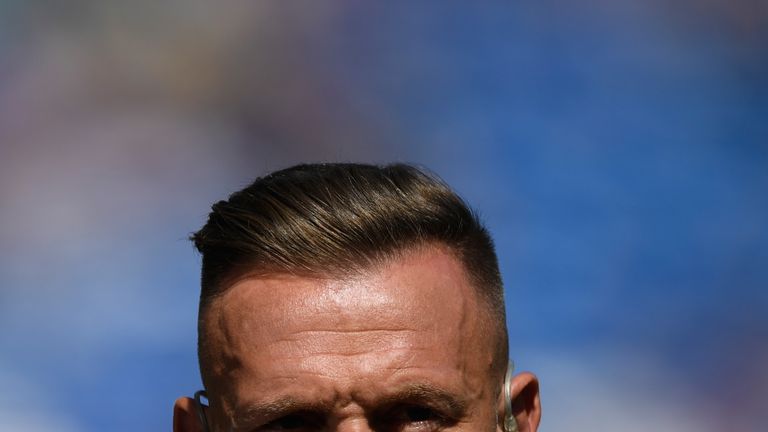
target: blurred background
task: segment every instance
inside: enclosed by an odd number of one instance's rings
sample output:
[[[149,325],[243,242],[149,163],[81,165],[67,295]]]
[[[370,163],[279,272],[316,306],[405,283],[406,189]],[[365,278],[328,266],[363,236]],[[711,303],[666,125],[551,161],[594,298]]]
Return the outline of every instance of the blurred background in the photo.
[[[266,172],[302,161],[400,161],[421,164],[441,175],[477,208],[495,236],[506,284],[512,356],[519,366],[541,376],[544,413],[541,431],[764,431],[768,420],[768,55],[768,4],[761,0],[547,0],[532,2],[297,2],[103,1],[34,2],[0,1],[0,390],[0,431],[170,431],[173,399],[200,388],[195,352],[199,259],[186,237],[203,225],[211,204]]]

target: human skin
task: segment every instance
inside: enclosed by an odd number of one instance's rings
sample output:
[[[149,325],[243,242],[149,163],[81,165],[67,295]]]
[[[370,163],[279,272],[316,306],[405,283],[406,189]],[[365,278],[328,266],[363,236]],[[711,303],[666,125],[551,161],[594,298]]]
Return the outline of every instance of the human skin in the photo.
[[[503,402],[500,395],[501,379],[491,368],[494,352],[493,327],[460,262],[446,248],[425,245],[350,278],[314,278],[283,274],[240,278],[209,306],[204,329],[209,345],[216,347],[208,363],[208,394],[212,405],[207,414],[212,431],[370,431],[415,432],[459,431],[500,431]],[[540,414],[536,377],[525,372],[512,379],[511,389],[516,400],[513,408],[522,432],[537,430]],[[176,402],[174,430],[188,432],[201,430],[191,400],[182,397]]]

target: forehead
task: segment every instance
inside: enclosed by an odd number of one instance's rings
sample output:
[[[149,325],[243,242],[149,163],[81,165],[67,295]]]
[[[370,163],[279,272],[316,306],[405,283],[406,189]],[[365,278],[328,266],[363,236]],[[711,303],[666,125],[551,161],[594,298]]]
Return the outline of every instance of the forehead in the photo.
[[[210,352],[208,372],[213,384],[235,404],[236,400],[271,393],[298,391],[317,393],[306,396],[315,398],[332,397],[356,398],[375,397],[374,393],[414,381],[424,381],[458,392],[472,393],[480,391],[492,360],[492,352],[486,319],[482,319],[477,297],[460,262],[451,253],[439,248],[431,247],[413,251],[353,278],[345,279],[321,279],[284,275],[250,278],[238,281],[213,303],[207,313],[204,329]]]

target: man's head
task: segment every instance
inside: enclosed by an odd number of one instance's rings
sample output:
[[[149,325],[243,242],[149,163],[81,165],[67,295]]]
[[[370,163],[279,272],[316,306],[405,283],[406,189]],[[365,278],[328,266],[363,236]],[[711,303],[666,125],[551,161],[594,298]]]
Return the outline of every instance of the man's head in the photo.
[[[203,257],[198,348],[202,378],[210,399],[209,422],[213,430],[371,430],[491,430],[496,427],[501,385],[508,360],[502,284],[491,238],[468,206],[442,182],[408,165],[373,166],[352,164],[301,165],[273,173],[214,205],[208,223],[192,238]],[[524,400],[517,404],[524,430],[535,430],[538,420],[538,398],[535,377],[522,373],[511,384]],[[196,417],[189,412],[189,399],[179,399],[176,412],[178,430],[194,430]]]

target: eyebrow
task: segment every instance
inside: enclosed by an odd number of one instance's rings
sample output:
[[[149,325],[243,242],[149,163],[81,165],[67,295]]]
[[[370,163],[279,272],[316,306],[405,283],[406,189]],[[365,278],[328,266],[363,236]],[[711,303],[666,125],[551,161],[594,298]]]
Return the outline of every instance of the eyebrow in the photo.
[[[236,410],[233,418],[234,426],[233,430],[238,430],[245,426],[252,426],[256,423],[265,423],[279,418],[288,414],[303,411],[321,412],[329,408],[328,404],[320,402],[305,402],[289,396],[282,397],[269,401],[250,404],[243,408]]]
[[[458,419],[462,417],[467,413],[469,405],[469,401],[465,398],[436,386],[431,384],[419,383],[408,384],[391,394],[379,400],[379,405],[394,405],[400,403],[424,403],[440,411],[449,417]]]

